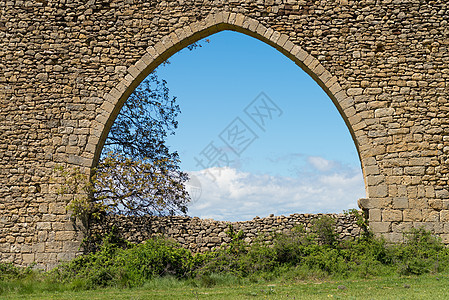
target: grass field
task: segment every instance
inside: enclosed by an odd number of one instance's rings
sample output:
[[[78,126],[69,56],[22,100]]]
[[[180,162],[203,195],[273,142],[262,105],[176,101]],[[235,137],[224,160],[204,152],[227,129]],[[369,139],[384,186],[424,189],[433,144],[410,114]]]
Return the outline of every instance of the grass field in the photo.
[[[150,281],[141,288],[131,289],[122,289],[110,288],[85,291],[57,292],[36,292],[24,290],[3,295],[2,299],[126,299],[331,299],[449,299],[449,275],[428,275],[405,277],[396,276],[387,278],[378,278],[359,280],[322,281],[274,282],[241,285],[225,283],[210,288],[202,287],[195,287],[191,283],[170,278],[166,278]]]

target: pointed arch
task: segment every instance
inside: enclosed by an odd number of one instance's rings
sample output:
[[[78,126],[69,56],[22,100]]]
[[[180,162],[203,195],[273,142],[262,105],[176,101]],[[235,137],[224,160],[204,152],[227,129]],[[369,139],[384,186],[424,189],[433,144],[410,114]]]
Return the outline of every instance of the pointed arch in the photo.
[[[126,100],[138,85],[154,70],[162,63],[178,51],[199,40],[218,32],[226,30],[236,31],[258,39],[275,48],[293,61],[315,80],[327,94],[333,102],[346,124],[354,141],[361,163],[367,197],[385,197],[382,186],[387,186],[379,183],[385,181],[380,177],[376,161],[374,155],[369,155],[372,145],[367,144],[369,140],[362,129],[365,123],[356,113],[354,105],[354,99],[340,86],[338,78],[325,69],[319,60],[291,41],[287,35],[267,27],[258,21],[242,14],[219,12],[208,16],[204,19],[178,29],[168,34],[155,44],[147,48],[145,54],[133,65],[128,67],[127,72],[120,82],[104,96],[103,103],[97,112],[97,116],[92,125],[91,134],[86,147],[86,157],[92,157],[89,163],[92,168],[98,161],[105,141],[112,125]],[[376,184],[371,188],[370,181],[375,177]]]

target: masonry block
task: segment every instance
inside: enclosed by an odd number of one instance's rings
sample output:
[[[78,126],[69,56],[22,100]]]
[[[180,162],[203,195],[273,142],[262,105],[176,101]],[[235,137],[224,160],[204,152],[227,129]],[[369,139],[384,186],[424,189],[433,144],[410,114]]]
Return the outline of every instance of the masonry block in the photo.
[[[381,222],[382,220],[381,209],[376,209],[372,208],[374,209],[369,209],[369,221],[372,222]]]
[[[408,198],[404,197],[395,197],[397,198],[393,198],[392,202],[393,204],[393,208],[398,209],[404,209],[408,208]]]
[[[383,233],[390,232],[391,228],[391,222],[370,222],[369,225],[370,229],[375,232],[379,233]]]
[[[382,221],[387,222],[399,222],[403,220],[402,210],[385,209],[383,210],[382,211]]]

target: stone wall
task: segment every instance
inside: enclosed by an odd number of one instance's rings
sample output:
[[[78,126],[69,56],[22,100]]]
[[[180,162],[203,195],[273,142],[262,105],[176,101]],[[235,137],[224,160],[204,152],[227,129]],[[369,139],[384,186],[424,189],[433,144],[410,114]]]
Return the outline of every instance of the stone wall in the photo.
[[[230,242],[230,239],[226,232],[230,223],[236,232],[242,230],[244,234],[244,241],[250,244],[258,237],[267,242],[271,241],[272,234],[279,233],[287,233],[298,226],[303,227],[307,232],[310,231],[315,221],[324,216],[329,216],[335,219],[335,231],[340,239],[348,239],[360,236],[361,230],[356,223],[355,217],[351,215],[341,214],[293,214],[289,216],[277,216],[271,215],[265,218],[261,218],[257,217],[248,221],[234,222],[220,221],[179,216],[159,217],[154,216],[146,217],[109,216],[102,223],[94,225],[91,231],[103,237],[113,227],[115,227],[119,236],[133,243],[140,243],[154,236],[163,236],[172,239],[193,252],[202,252],[209,251],[226,244]]]
[[[65,210],[67,203],[74,197],[57,195],[58,180],[52,180],[56,163],[70,168],[77,166],[87,173],[96,163],[111,125],[125,100],[143,78],[174,53],[193,42],[223,30],[234,30],[254,37],[276,48],[309,74],[323,89],[336,106],[351,133],[360,156],[368,199],[359,202],[368,212],[372,229],[389,240],[400,241],[403,230],[421,225],[441,236],[445,243],[449,243],[449,87],[449,3],[445,0],[210,0],[32,0],[0,0],[0,260],[25,265],[35,262],[39,267],[48,268],[77,254],[82,235],[74,227]]]

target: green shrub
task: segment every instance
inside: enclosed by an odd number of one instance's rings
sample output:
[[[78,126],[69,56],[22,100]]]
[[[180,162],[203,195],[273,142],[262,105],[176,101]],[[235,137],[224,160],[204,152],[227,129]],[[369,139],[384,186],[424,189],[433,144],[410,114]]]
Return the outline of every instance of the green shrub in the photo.
[[[244,241],[245,236],[243,231],[236,232],[231,223],[228,226],[228,230],[225,232],[231,240],[229,244],[226,248],[228,252],[235,255],[236,254],[244,253],[246,250],[247,245]]]
[[[319,242],[320,242],[326,245],[334,245],[337,241],[337,235],[334,229],[335,227],[335,223],[336,223],[335,219],[329,216],[325,215],[323,215],[315,221],[312,227],[312,231],[314,232]]]
[[[31,275],[32,271],[31,267],[27,268],[22,268],[15,266],[11,263],[4,263],[0,262],[0,281],[16,279],[21,279],[25,277]]]
[[[292,266],[300,263],[303,259],[304,253],[306,247],[316,243],[314,235],[307,234],[303,228],[296,227],[292,231],[288,233],[278,234],[273,237],[273,249],[276,255],[275,260],[280,264],[284,264]]]
[[[439,238],[433,236],[431,232],[422,228],[413,229],[404,234],[405,240],[404,244],[394,245],[393,248],[395,260],[400,274],[408,275],[412,274],[419,275],[425,273],[441,271],[447,267],[449,255],[449,250],[444,245]]]
[[[184,249],[169,241],[159,238],[149,240],[142,244],[136,245],[128,245],[125,247],[110,242],[111,238],[109,235],[104,241],[98,252],[80,256],[71,261],[56,268],[51,273],[52,278],[66,282],[76,282],[76,286],[82,286],[85,288],[89,288],[109,286],[120,286],[129,287],[143,284],[147,280],[154,277],[171,275],[178,278],[189,277],[195,261],[192,255],[188,250]]]
[[[112,235],[105,238],[97,252],[81,256],[51,272],[51,279],[69,283],[73,289],[82,289],[106,286],[121,286],[126,287],[142,285],[149,281],[164,277],[190,280],[200,286],[211,286],[231,281],[237,278],[247,278],[252,281],[267,280],[280,277],[305,279],[313,277],[326,278],[366,277],[393,274],[420,274],[428,272],[440,272],[448,269],[449,251],[439,240],[423,229],[414,230],[406,234],[406,243],[390,246],[383,240],[367,235],[355,240],[337,241],[334,229],[334,220],[326,217],[318,220],[312,229],[312,233],[308,233],[302,228],[296,228],[290,232],[272,235],[270,245],[262,238],[250,246],[243,241],[243,234],[229,227],[228,234],[231,238],[230,244],[215,251],[194,255],[177,244],[161,238],[151,239],[142,244],[134,245],[114,239]]]

